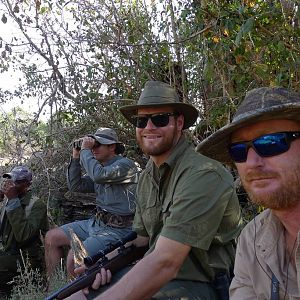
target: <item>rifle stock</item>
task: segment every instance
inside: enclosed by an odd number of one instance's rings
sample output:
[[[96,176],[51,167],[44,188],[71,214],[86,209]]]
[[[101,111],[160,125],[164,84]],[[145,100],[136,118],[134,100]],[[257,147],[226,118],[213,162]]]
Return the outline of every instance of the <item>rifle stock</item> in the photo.
[[[101,268],[109,269],[113,274],[119,270],[141,258],[142,258],[148,249],[148,247],[137,247],[133,245],[126,247],[120,247],[119,252],[116,256],[109,260],[105,257],[98,262],[93,266],[87,269],[84,274],[80,275],[79,277],[63,287],[49,296],[44,299],[46,300],[59,299],[63,299],[86,287],[91,286],[97,274]]]

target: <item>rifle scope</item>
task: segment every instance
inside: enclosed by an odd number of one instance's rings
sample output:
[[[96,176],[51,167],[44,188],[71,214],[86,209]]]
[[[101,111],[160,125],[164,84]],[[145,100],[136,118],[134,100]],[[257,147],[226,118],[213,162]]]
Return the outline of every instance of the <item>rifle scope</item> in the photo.
[[[107,254],[111,252],[117,248],[120,247],[133,240],[136,239],[137,235],[137,233],[133,231],[131,232],[122,238],[113,243],[110,243],[105,249],[101,250],[99,250],[96,254],[92,256],[88,256],[84,258],[84,264],[88,267],[89,267],[95,264],[98,260],[102,258]]]

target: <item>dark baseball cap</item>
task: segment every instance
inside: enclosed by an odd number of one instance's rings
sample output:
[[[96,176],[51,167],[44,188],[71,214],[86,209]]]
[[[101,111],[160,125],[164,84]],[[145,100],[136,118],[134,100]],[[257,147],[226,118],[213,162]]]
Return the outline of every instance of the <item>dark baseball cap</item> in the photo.
[[[101,127],[100,129],[99,127],[95,133],[87,136],[93,137],[96,140],[101,144],[106,145],[116,144],[116,152],[117,154],[121,154],[125,151],[125,147],[124,144],[119,141],[118,138],[117,134],[115,130],[111,128],[107,128]]]
[[[17,181],[24,180],[31,182],[32,180],[32,173],[28,167],[26,166],[16,166],[8,173],[4,173],[2,177],[5,178],[13,179],[13,181]]]

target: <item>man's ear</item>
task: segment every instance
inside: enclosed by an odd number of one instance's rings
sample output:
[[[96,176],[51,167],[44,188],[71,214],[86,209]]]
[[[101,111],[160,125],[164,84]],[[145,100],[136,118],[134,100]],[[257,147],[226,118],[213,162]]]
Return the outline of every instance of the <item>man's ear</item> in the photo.
[[[27,187],[29,188],[32,184],[32,182],[31,181],[27,181]]]
[[[182,114],[178,116],[176,122],[177,120],[177,126],[180,131],[183,129],[184,123],[184,115]]]
[[[111,144],[107,146],[111,147],[109,148],[114,151],[115,154],[116,152],[116,144]]]

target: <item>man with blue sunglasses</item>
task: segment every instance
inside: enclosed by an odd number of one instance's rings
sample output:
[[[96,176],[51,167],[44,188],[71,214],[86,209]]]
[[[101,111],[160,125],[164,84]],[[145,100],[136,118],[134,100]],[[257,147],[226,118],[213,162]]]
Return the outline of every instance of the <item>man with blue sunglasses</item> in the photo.
[[[230,286],[230,295],[232,300],[263,299],[300,299],[300,251],[299,247],[300,237],[300,94],[280,87],[264,87],[249,91],[244,100],[240,105],[231,123],[222,128],[203,141],[198,147],[198,151],[226,164],[235,164],[244,187],[248,193],[252,202],[266,208],[263,212],[254,218],[243,230],[239,239],[236,256],[234,272],[235,276]]]
[[[149,299],[208,299],[213,300],[228,299],[230,271],[234,261],[235,247],[235,240],[241,229],[241,214],[231,175],[221,164],[195,152],[194,148],[185,136],[184,131],[196,122],[198,115],[196,108],[190,104],[181,102],[175,90],[168,84],[157,81],[148,81],[136,105],[125,106],[120,109],[125,118],[135,126],[137,142],[141,148],[150,158],[145,169],[140,177],[137,190],[137,206],[133,227],[139,237],[133,242],[137,245],[149,245],[149,250],[145,257],[141,260],[113,286],[95,299],[128,299],[132,300]],[[110,280],[110,274],[102,271],[92,288],[96,288]],[[82,299],[78,293],[73,299]]]

